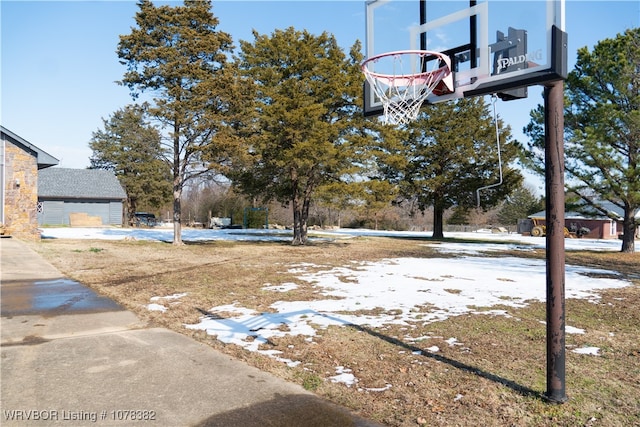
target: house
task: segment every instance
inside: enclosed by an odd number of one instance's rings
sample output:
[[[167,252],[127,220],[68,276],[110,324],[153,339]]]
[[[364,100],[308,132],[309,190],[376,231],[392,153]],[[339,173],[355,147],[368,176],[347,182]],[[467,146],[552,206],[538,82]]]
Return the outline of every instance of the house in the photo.
[[[600,212],[591,214],[587,214],[576,212],[565,212],[565,226],[569,231],[574,232],[583,229],[588,229],[589,231],[579,237],[602,239],[616,239],[623,231],[623,220],[624,212],[617,206],[610,202],[603,202],[599,205],[608,212],[608,216],[604,215]],[[535,225],[545,225],[546,215],[546,211],[540,211],[529,216],[527,220],[520,220],[518,223],[518,232],[524,234],[529,234]],[[640,222],[640,209],[635,216],[638,222]]]
[[[38,176],[40,172],[59,163],[57,159],[4,127],[0,126],[0,182],[2,189],[0,205],[0,227],[3,235],[27,239],[39,239],[37,215],[38,191]]]
[[[617,235],[621,235],[623,231],[624,209],[608,201],[604,201],[599,203],[600,206],[607,211],[610,218],[615,218]],[[640,225],[640,208],[634,214],[635,223]],[[640,237],[640,227],[636,227],[635,237]]]
[[[85,169],[51,168],[40,172],[38,179],[38,206],[37,219],[39,225],[99,226],[104,225],[115,225],[119,226],[123,225],[124,203],[127,196],[116,176],[110,171],[98,169]]]

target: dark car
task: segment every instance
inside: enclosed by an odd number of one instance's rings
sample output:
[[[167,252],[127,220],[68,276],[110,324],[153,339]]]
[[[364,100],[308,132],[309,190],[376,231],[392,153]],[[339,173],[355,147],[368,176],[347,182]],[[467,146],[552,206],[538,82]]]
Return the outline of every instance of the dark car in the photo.
[[[133,225],[137,227],[153,227],[157,225],[157,220],[154,214],[150,213],[142,212],[136,212],[134,215]]]

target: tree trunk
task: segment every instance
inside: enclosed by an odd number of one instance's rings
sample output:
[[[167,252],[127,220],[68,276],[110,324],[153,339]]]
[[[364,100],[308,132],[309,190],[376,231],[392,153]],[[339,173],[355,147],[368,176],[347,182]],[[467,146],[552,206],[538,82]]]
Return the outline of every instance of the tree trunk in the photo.
[[[128,227],[134,225],[135,217],[135,213],[137,210],[137,205],[136,200],[131,198],[127,198],[127,214],[126,223]]]
[[[291,199],[293,214],[293,236],[292,245],[302,245],[305,243],[302,239],[302,230],[301,226],[302,222],[302,210],[300,204],[300,196],[298,187],[297,172],[293,167],[290,172],[292,191],[292,201]]]
[[[182,174],[180,166],[180,128],[176,121],[174,127],[173,146],[174,144],[173,165],[173,226],[174,230],[173,245],[179,246],[183,244],[181,236],[181,204],[182,182]]]
[[[294,231],[292,245],[305,245],[307,241],[307,224],[309,212],[310,198],[310,187],[306,189],[302,203],[301,202],[301,198],[298,177],[298,172],[294,167],[290,172],[292,191],[292,197],[291,201],[292,205],[294,221],[293,226],[293,233]]]
[[[296,246],[297,245],[304,245],[304,241],[302,237],[302,224],[301,217],[302,215],[301,208],[297,199],[292,200],[293,214],[293,236],[292,245]]]
[[[311,201],[310,200],[309,194],[307,194],[304,199],[302,209],[300,221],[301,220],[300,228],[301,232],[300,234],[302,245],[306,244],[308,239],[308,221]]]
[[[434,201],[434,220],[433,233],[432,237],[438,239],[444,239],[443,230],[443,223],[444,209],[443,202],[440,196],[435,196]]]
[[[173,205],[173,225],[174,231],[173,244],[178,246],[183,244],[181,237],[181,188],[175,184],[175,179],[174,181],[174,185],[173,198],[174,196]]]
[[[293,198],[292,203],[294,220],[293,229],[294,233],[293,238],[292,245],[305,245],[307,241],[307,234],[308,230],[307,225],[309,210],[309,203],[306,199],[301,205],[298,196]]]
[[[631,253],[635,252],[635,236],[636,228],[635,219],[633,215],[632,209],[626,207],[625,211],[623,225],[623,232],[622,247],[621,252],[626,253]]]

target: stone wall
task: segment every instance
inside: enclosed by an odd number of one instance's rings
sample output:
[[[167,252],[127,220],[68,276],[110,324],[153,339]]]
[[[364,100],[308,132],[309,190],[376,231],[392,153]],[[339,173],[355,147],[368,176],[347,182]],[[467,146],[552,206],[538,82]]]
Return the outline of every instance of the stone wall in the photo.
[[[24,239],[35,239],[39,238],[37,225],[38,179],[37,157],[23,150],[5,139],[5,207],[4,218],[5,234]]]

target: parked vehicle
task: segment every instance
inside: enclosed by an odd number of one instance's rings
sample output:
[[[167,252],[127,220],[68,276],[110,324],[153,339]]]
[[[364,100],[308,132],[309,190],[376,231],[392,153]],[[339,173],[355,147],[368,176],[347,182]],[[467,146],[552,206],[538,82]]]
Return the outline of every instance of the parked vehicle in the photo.
[[[136,227],[153,227],[157,225],[157,220],[154,214],[145,212],[137,212],[134,214],[133,225]]]
[[[575,223],[571,223],[569,227],[564,227],[564,237],[576,237],[581,238],[586,235],[590,233],[591,230],[587,227],[581,226]],[[533,228],[531,230],[531,236],[537,237],[541,237],[546,235],[546,226],[543,221],[534,218],[532,220],[533,224]]]

